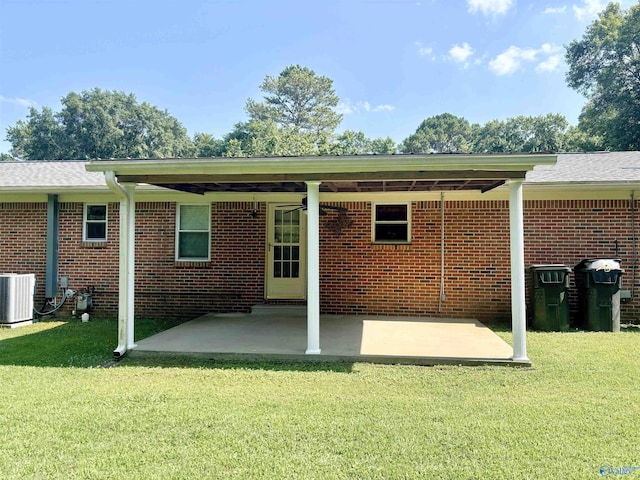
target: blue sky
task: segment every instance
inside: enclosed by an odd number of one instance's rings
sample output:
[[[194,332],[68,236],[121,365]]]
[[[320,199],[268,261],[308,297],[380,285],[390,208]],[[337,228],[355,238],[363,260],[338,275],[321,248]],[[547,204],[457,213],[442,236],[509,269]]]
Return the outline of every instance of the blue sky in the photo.
[[[243,108],[248,97],[261,98],[259,87],[266,74],[274,76],[291,63],[306,66],[332,79],[344,118],[338,130],[363,130],[369,137],[390,136],[397,142],[412,134],[423,119],[446,111],[477,123],[519,115],[564,114],[571,124],[576,124],[584,99],[565,85],[564,46],[581,36],[607,2],[600,0],[213,0],[150,1],[142,0],[0,0],[0,152],[8,152],[10,146],[4,139],[6,127],[27,116],[27,106],[60,108],[60,98],[69,92],[95,88],[127,91],[177,117],[190,133],[207,132],[219,137],[230,131],[235,123],[247,119]]]

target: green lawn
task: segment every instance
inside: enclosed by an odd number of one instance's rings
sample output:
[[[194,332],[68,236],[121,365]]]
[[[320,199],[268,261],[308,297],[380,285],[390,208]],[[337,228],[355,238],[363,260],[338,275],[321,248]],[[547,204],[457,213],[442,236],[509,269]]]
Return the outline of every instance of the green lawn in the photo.
[[[529,353],[534,365],[532,369],[497,367],[428,367],[357,364],[243,364],[124,358],[115,368],[96,368],[108,361],[115,346],[116,324],[112,319],[88,322],[45,322],[14,330],[0,330],[0,478],[118,479],[287,478],[314,479],[350,478],[409,479],[419,478],[574,479],[600,478],[601,465],[616,468],[640,466],[640,331],[617,333],[528,333]],[[136,323],[142,337],[170,324],[148,320]],[[640,478],[640,469],[626,475],[609,475],[618,478]]]

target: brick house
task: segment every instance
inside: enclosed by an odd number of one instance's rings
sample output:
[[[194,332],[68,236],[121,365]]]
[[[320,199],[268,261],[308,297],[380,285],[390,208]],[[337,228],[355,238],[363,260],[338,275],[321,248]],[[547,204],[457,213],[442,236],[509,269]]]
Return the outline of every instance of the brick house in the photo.
[[[52,295],[46,272],[54,234],[57,257],[55,276],[67,276],[72,289],[95,287],[94,312],[102,316],[120,316],[120,350],[132,344],[133,315],[193,317],[208,312],[246,311],[253,305],[264,303],[308,304],[310,337],[308,352],[318,348],[312,338],[318,314],[366,314],[472,317],[484,322],[512,320],[514,328],[514,357],[527,357],[524,341],[525,265],[541,263],[577,264],[583,258],[622,257],[630,300],[621,307],[622,321],[635,321],[639,302],[635,299],[636,223],[634,192],[640,184],[640,152],[543,155],[419,155],[238,159],[113,160],[86,162],[21,162],[0,164],[0,272],[36,273],[38,301]]]

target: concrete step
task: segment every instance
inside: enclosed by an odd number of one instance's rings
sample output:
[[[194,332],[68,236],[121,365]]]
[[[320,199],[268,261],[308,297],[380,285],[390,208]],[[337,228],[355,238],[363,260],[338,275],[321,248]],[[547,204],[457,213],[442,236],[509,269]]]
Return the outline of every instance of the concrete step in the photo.
[[[251,307],[251,315],[268,315],[297,316],[305,317],[307,313],[306,305],[289,305],[267,304],[259,304]]]

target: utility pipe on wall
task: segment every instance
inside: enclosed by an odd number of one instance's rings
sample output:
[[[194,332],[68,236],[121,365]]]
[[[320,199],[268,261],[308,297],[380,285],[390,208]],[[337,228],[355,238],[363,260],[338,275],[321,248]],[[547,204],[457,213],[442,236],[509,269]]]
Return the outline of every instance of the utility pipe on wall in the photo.
[[[442,308],[442,303],[446,300],[445,291],[445,211],[444,196],[444,192],[441,192],[440,198],[441,214],[441,263],[440,268],[441,272],[439,301],[438,308],[438,312],[441,312]]]
[[[635,300],[635,289],[637,266],[637,249],[636,226],[636,206],[635,193],[636,192],[632,191],[630,196],[631,204],[632,226],[632,270],[631,293],[631,300]]]

